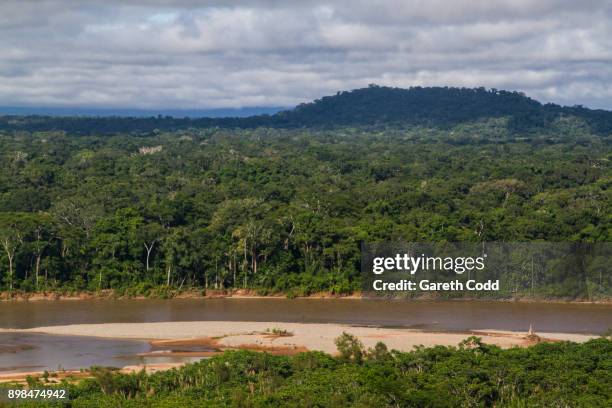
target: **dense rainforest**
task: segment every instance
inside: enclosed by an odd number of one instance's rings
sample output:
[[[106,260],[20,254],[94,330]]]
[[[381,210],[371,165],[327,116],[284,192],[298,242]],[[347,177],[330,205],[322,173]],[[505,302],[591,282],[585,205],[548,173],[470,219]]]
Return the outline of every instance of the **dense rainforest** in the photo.
[[[612,405],[612,341],[605,338],[596,339],[580,344],[566,342],[556,343],[543,343],[527,348],[502,349],[481,343],[478,338],[468,338],[457,347],[438,346],[429,348],[418,347],[412,352],[389,351],[383,343],[378,343],[374,349],[365,350],[358,340],[348,333],[337,339],[339,354],[335,357],[319,352],[308,352],[289,357],[244,351],[233,351],[177,369],[155,373],[120,374],[101,367],[92,367],[93,378],[83,380],[76,384],[65,383],[60,387],[68,388],[72,407],[349,407],[603,407]],[[41,388],[47,385],[48,377],[29,380],[29,387]],[[66,406],[62,403],[31,402],[17,406]]]
[[[282,292],[292,295],[306,295],[322,291],[343,294],[360,289],[360,243],[382,241],[545,241],[608,242],[612,240],[611,182],[611,112],[543,105],[515,92],[479,89],[419,88],[404,90],[372,86],[365,89],[341,93],[270,116],[228,119],[0,117],[0,289],[6,292],[29,291],[93,291],[109,289],[125,294],[163,294],[178,290],[246,288],[263,293]],[[501,295],[555,298],[580,298],[561,284],[547,286],[542,275],[525,287]],[[593,299],[611,298],[609,268],[588,296]]]

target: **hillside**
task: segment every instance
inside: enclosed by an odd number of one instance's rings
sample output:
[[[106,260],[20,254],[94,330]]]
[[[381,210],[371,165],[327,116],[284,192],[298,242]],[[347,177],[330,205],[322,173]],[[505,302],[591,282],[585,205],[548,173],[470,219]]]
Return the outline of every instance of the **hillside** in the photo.
[[[358,89],[348,92],[342,92],[299,106],[292,110],[280,112],[274,116],[276,124],[292,126],[350,126],[386,124],[391,125],[420,125],[436,127],[448,127],[467,122],[471,122],[489,118],[508,118],[508,129],[515,131],[535,130],[549,127],[554,121],[563,116],[574,116],[585,121],[595,133],[610,132],[612,128],[612,112],[600,110],[592,110],[581,107],[563,107],[552,104],[543,104],[520,93],[501,90],[480,88],[416,87],[407,89],[384,87],[371,85],[367,88]]]
[[[168,116],[144,117],[61,117],[39,116],[0,116],[0,130],[50,131],[59,130],[77,134],[148,133],[158,130],[178,130],[190,128],[251,128],[262,127],[285,128],[327,128],[353,126],[359,127],[366,126],[388,127],[423,126],[441,128],[449,128],[459,124],[494,118],[506,118],[508,130],[512,132],[531,132],[549,129],[561,118],[573,117],[590,128],[591,133],[609,135],[612,131],[612,111],[593,110],[582,107],[564,107],[552,104],[543,104],[520,93],[493,89],[477,88],[417,87],[405,89],[371,85],[365,88],[342,92],[271,115],[261,115],[239,118],[177,118]]]
[[[393,124],[419,124],[444,126],[486,118],[507,116],[531,123],[536,119],[540,120],[546,110],[540,103],[517,92],[500,91],[481,88],[448,88],[436,87],[430,88],[416,87],[407,89],[372,86],[347,92],[340,92],[333,96],[324,97],[311,103],[303,104],[290,111],[281,112],[274,117],[278,122],[297,126],[338,125],[370,125],[386,123]]]

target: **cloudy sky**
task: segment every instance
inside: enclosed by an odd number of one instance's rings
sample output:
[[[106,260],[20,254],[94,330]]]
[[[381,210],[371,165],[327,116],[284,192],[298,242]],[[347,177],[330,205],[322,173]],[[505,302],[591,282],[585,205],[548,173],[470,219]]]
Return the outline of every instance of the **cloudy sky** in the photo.
[[[159,0],[139,1],[1,0],[0,5],[0,106],[73,106],[107,108],[203,108],[269,106],[290,106],[341,90],[366,86],[370,83],[404,87],[415,85],[481,86],[524,91],[538,100],[612,109],[612,0],[538,0],[290,1],[219,1]]]

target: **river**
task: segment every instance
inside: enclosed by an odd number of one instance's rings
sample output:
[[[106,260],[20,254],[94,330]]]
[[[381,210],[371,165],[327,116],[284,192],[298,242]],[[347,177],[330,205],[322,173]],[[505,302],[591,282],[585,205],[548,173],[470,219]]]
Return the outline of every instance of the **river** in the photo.
[[[440,331],[458,331],[492,329],[514,331],[527,331],[531,323],[540,332],[599,334],[612,327],[612,305],[598,304],[528,303],[469,301],[405,301],[342,299],[221,298],[217,299],[125,300],[95,300],[16,302],[0,303],[0,328],[33,328],[43,326],[92,323],[191,321],[215,320],[220,321],[267,321],[313,323],[342,323],[346,324],[412,328]],[[54,370],[60,367],[74,369],[95,365],[120,366],[150,362],[136,354],[152,350],[146,341],[101,339],[72,336],[55,336],[27,333],[0,333],[0,372]],[[180,362],[186,359],[165,357],[153,357],[154,362]]]

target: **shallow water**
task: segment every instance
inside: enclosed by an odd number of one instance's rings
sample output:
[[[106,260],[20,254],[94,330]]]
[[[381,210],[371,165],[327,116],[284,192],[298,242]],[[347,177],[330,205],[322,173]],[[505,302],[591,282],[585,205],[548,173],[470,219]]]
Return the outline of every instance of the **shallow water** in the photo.
[[[190,361],[198,359],[166,356],[162,357],[139,357],[137,354],[149,351],[150,347],[147,341],[105,339],[74,336],[61,336],[27,333],[0,333],[0,346],[19,346],[23,348],[20,352],[0,352],[0,374],[6,373],[34,371],[73,370],[93,366],[122,367],[127,365]]]

